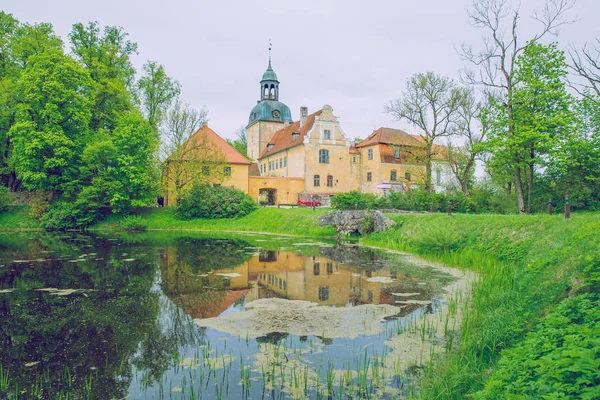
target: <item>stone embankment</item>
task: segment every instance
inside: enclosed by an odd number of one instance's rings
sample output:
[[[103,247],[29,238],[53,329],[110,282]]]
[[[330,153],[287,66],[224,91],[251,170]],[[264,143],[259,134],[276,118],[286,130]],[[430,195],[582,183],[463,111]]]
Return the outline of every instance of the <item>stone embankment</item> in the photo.
[[[367,230],[378,232],[384,231],[393,226],[395,222],[388,218],[380,211],[350,210],[344,211],[341,210],[319,217],[319,227],[332,226],[341,234],[361,233],[361,226],[364,231],[366,222],[373,225]]]

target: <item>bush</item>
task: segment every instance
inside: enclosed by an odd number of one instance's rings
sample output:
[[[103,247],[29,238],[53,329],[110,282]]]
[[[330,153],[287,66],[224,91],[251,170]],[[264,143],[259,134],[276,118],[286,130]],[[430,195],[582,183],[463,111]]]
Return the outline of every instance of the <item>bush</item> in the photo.
[[[32,197],[31,201],[29,203],[30,208],[29,215],[33,218],[38,220],[48,211],[49,207],[48,194],[43,191],[37,191]]]
[[[12,202],[12,197],[9,189],[3,186],[0,186],[0,213],[6,212],[8,210],[9,206]]]
[[[81,202],[61,200],[51,204],[47,212],[40,219],[40,227],[51,230],[61,230],[79,228],[83,228],[92,225],[100,219],[100,213],[99,209],[89,208]]]
[[[331,200],[332,207],[341,210],[368,209],[374,209],[378,199],[376,195],[368,193],[361,193],[357,191],[351,191],[349,192],[336,194]]]
[[[371,212],[369,211],[364,212],[364,213],[363,217],[360,222],[359,229],[359,233],[363,236],[367,235],[374,232],[375,228],[375,223],[374,218]]]
[[[120,227],[125,230],[131,232],[139,232],[147,230],[148,224],[146,220],[140,216],[126,216],[120,223]]]
[[[250,213],[256,209],[256,205],[250,196],[237,189],[229,187],[214,187],[206,185],[195,185],[187,192],[183,195],[181,201],[177,204],[176,216],[181,219],[188,219],[199,218],[212,219],[241,217]]]

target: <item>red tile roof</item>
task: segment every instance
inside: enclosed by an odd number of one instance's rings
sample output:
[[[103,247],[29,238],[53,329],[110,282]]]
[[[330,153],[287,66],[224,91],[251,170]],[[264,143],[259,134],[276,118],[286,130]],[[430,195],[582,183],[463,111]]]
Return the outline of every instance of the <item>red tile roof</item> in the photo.
[[[315,117],[321,114],[321,110],[320,110],[308,116],[307,120],[300,129],[300,120],[276,132],[268,144],[262,151],[259,159],[263,158],[298,145],[302,144],[305,136],[312,128],[314,123]],[[298,133],[298,137],[294,140],[292,140],[292,133]],[[269,149],[269,145],[273,145],[270,151]]]
[[[227,163],[232,164],[238,164],[251,165],[250,161],[228,143],[209,127],[206,124],[190,137],[183,146],[193,145],[196,141],[207,140],[218,149],[220,149],[224,154]]]
[[[425,140],[422,136],[409,134],[402,130],[382,127],[376,130],[368,137],[356,145],[357,148],[370,146],[380,144],[381,161],[388,163],[405,163],[409,160],[403,160],[402,157],[406,152],[401,151],[401,155],[401,159],[394,159],[393,150],[390,145],[415,147],[420,149],[424,149]],[[447,159],[447,149],[445,145],[433,144],[432,151],[432,159],[437,160],[443,160]],[[424,157],[424,154],[418,154],[423,151],[413,151],[411,155],[416,156],[420,155]]]
[[[375,131],[367,138],[356,145],[357,148],[378,144],[386,144],[412,146],[422,146],[422,138],[419,136],[409,134],[399,129],[385,128],[382,127]]]

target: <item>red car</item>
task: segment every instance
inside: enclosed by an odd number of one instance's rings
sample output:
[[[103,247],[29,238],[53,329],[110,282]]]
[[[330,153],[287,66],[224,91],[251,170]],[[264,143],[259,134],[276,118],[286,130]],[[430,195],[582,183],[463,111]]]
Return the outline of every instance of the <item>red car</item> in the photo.
[[[298,200],[297,204],[300,206],[305,206],[310,207],[317,206],[321,206],[322,204],[320,201],[316,200]]]

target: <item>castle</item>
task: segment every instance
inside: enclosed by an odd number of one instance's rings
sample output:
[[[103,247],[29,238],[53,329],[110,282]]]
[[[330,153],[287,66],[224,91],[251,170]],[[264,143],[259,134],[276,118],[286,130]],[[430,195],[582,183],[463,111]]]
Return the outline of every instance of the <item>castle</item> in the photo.
[[[289,107],[280,100],[279,81],[270,60],[260,82],[260,99],[250,112],[247,127],[247,154],[254,161],[248,162],[232,147],[206,125],[197,132],[214,141],[216,147],[222,150],[227,162],[225,178],[221,184],[241,189],[259,202],[271,205],[294,204],[299,200],[312,198],[327,206],[336,193],[352,191],[385,195],[391,191],[401,191],[423,182],[425,174],[423,138],[397,129],[380,128],[358,143],[353,143],[344,132],[330,105],[324,105],[321,109],[309,114],[307,107],[301,107],[299,119],[294,123]],[[452,176],[446,157],[446,147],[435,144],[434,149],[432,176],[433,189],[441,191]],[[174,205],[174,200],[167,187],[164,205]]]

